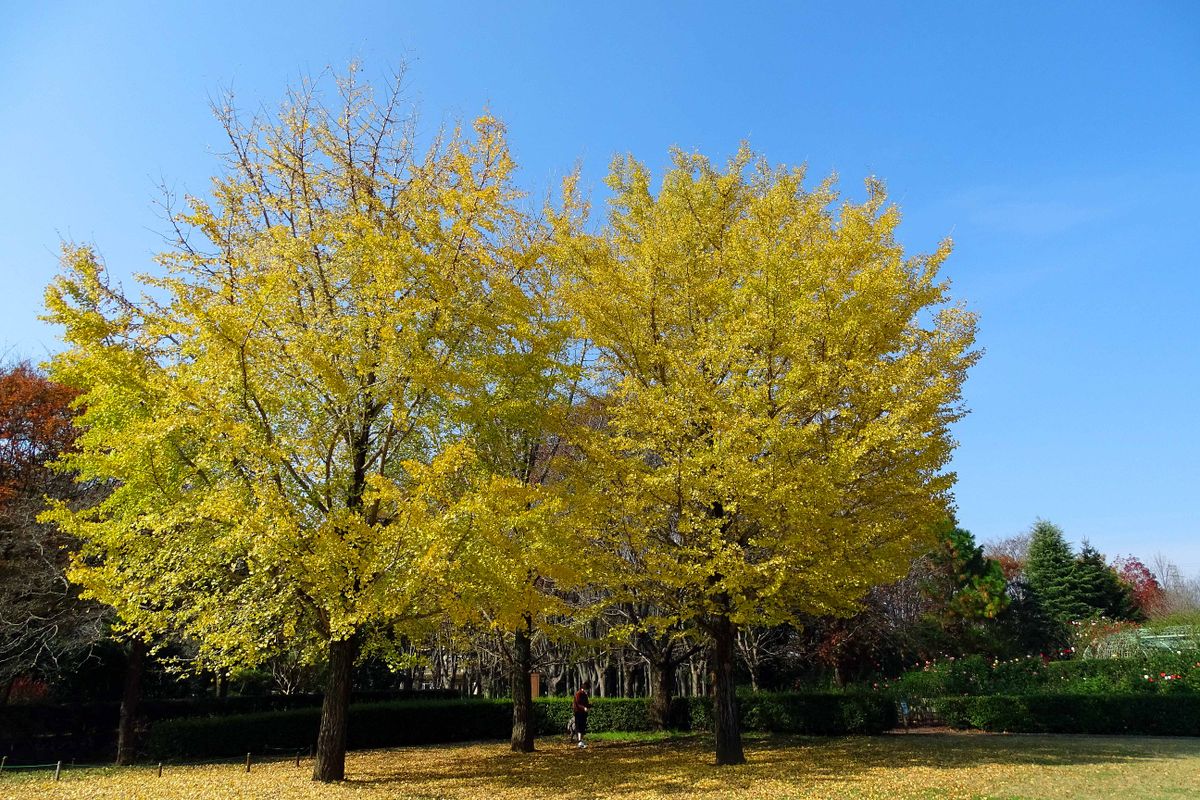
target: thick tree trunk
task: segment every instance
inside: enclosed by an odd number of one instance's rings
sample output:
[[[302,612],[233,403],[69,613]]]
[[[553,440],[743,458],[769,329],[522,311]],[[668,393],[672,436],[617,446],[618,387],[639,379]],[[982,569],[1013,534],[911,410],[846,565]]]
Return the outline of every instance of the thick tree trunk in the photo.
[[[512,675],[513,721],[511,740],[511,749],[515,752],[533,752],[535,728],[531,686],[532,660],[531,633],[527,631],[517,631],[515,635]],[[527,618],[527,627],[533,627]]]
[[[652,686],[649,708],[651,725],[656,730],[667,730],[670,723],[670,708],[674,690],[674,664],[668,661],[664,662],[650,662]]]
[[[116,764],[120,766],[132,765],[136,758],[137,749],[136,734],[136,724],[147,650],[147,644],[137,637],[130,642],[129,656],[125,674],[119,720]]]
[[[347,742],[347,726],[353,667],[357,652],[356,636],[329,643],[329,671],[324,694],[313,775],[313,781],[330,782],[343,780],[345,775],[345,757]]]
[[[745,763],[742,742],[734,679],[735,649],[735,628],[727,615],[719,615],[714,621],[712,632],[714,640],[714,684],[715,688],[714,705],[715,740],[716,758],[718,765],[729,765]]]

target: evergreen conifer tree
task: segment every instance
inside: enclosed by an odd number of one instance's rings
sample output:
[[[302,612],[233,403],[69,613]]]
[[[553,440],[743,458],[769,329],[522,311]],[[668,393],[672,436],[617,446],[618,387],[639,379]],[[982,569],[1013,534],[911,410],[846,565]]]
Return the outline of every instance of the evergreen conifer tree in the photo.
[[[1027,585],[1049,616],[1064,622],[1089,616],[1090,607],[1081,600],[1076,588],[1077,576],[1073,554],[1063,535],[1061,528],[1046,520],[1038,520],[1032,528],[1028,559],[1025,571]]]
[[[1104,555],[1085,541],[1074,565],[1074,592],[1077,599],[1089,608],[1088,616],[1100,616],[1121,620],[1136,619],[1139,615],[1130,591],[1106,561]]]

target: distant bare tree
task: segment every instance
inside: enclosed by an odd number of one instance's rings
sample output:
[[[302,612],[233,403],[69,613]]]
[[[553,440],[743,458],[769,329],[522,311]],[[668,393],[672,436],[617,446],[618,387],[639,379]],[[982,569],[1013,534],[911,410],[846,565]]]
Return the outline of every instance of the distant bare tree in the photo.
[[[983,544],[983,555],[998,562],[1003,570],[1006,579],[1011,582],[1017,580],[1021,575],[1028,557],[1030,538],[1030,533],[1024,533],[1002,539],[988,541]]]
[[[1150,569],[1162,589],[1161,598],[1153,616],[1164,617],[1180,614],[1200,612],[1200,576],[1189,577],[1182,574],[1181,570],[1162,553],[1156,553]]]

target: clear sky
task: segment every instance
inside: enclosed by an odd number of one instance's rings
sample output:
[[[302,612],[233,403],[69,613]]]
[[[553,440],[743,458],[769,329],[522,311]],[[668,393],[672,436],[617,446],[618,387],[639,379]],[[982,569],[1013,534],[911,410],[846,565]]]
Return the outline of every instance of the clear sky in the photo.
[[[54,276],[59,238],[94,242],[118,276],[150,268],[165,225],[153,206],[161,182],[180,192],[205,193],[223,143],[207,101],[230,85],[245,108],[276,104],[289,80],[360,59],[368,78],[407,62],[409,95],[426,130],[489,110],[506,120],[527,188],[541,193],[578,162],[596,188],[613,153],[629,151],[657,168],[673,144],[723,158],[744,138],[775,162],[806,163],[815,179],[836,170],[846,191],[860,196],[863,176],[880,175],[903,210],[902,240],[918,252],[951,235],[957,247],[947,267],[957,294],[981,314],[981,344],[988,351],[965,388],[972,415],[956,429],[959,520],[983,541],[1023,532],[1039,515],[1060,524],[1075,543],[1086,537],[1105,554],[1166,555],[1192,574],[1200,572],[1200,515],[1197,511],[1200,271],[1196,264],[1200,190],[1200,2],[974,3],[970,2],[818,3],[482,3],[28,2],[0,0],[0,354],[39,360],[59,346],[55,330],[37,321],[43,286]]]

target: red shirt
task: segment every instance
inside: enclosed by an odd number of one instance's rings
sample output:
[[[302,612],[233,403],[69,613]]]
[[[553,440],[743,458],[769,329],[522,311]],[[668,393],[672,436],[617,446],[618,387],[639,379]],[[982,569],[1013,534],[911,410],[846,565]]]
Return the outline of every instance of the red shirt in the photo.
[[[575,693],[572,708],[573,712],[577,713],[589,711],[590,707],[588,693],[581,689]]]

